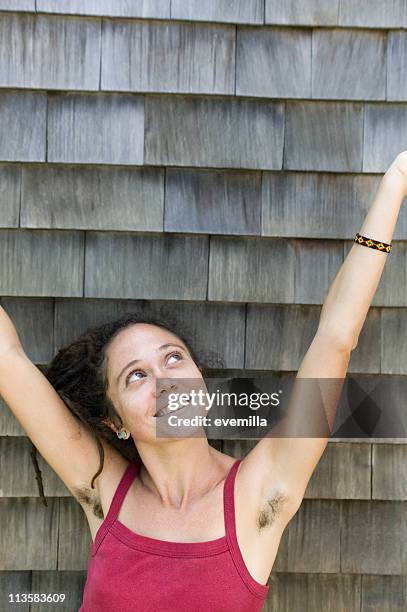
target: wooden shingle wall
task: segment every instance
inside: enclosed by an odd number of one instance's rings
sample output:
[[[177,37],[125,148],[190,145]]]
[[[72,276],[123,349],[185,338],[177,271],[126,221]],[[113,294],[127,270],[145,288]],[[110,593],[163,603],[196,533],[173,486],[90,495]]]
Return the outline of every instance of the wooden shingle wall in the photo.
[[[224,372],[295,372],[315,332],[323,297],[350,247],[385,170],[398,152],[407,148],[407,4],[405,0],[331,0],[144,0],[0,0],[0,301],[15,322],[28,355],[39,365],[47,363],[58,349],[86,329],[136,307],[153,311],[163,303],[194,331],[197,347],[217,354]],[[407,608],[407,446],[401,440],[378,442],[332,440],[311,480],[303,504],[284,535],[270,582],[269,611],[401,612]],[[4,403],[0,407],[0,610],[16,609],[7,599],[10,592],[66,592],[66,610],[77,610],[82,596],[90,537],[83,513],[62,483],[40,457],[48,508],[40,503],[27,436]],[[407,211],[402,207],[392,252],[350,365],[350,373],[360,376],[407,375],[407,345],[403,332],[407,327]],[[237,457],[247,452],[252,442],[224,441],[223,450]],[[50,605],[19,605],[19,610],[51,610]]]

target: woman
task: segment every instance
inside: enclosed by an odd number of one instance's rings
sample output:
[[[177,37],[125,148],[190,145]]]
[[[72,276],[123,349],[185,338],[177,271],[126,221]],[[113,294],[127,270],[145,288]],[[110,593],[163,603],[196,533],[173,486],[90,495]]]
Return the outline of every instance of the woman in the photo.
[[[47,371],[48,381],[25,355],[14,326],[4,310],[0,308],[0,392],[36,447],[83,507],[93,538],[82,612],[168,611],[181,610],[250,612],[261,610],[268,591],[267,583],[284,529],[300,506],[308,482],[328,442],[329,432],[319,437],[264,437],[241,462],[214,449],[204,437],[184,438],[158,438],[155,434],[157,411],[166,406],[169,393],[177,389],[177,379],[202,379],[203,366],[182,336],[152,320],[139,321],[131,316],[92,330],[58,353]],[[397,156],[384,176],[359,235],[338,273],[324,301],[318,330],[300,366],[297,379],[343,379],[386,261],[400,206],[407,193],[407,150]],[[156,392],[156,381],[167,378],[171,383]],[[301,395],[291,403],[301,404]]]

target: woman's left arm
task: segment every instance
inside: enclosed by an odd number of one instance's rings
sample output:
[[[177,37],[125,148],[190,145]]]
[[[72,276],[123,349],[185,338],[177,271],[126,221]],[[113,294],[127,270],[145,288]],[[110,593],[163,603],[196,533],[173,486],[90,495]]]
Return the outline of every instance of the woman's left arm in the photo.
[[[359,335],[382,274],[388,254],[354,243],[336,276],[324,300],[317,332],[299,368],[286,417],[272,429],[268,436],[262,439],[244,459],[239,470],[242,480],[253,485],[251,491],[261,504],[276,492],[286,501],[287,514],[291,516],[300,505],[310,478],[327,445],[351,352],[357,345]],[[407,194],[407,150],[398,155],[382,178],[373,202],[360,230],[361,235],[387,243],[391,242],[402,201]],[[332,379],[326,383],[324,407],[330,404],[330,413],[326,415],[330,430],[315,435],[320,437],[304,437],[300,430],[308,420],[311,409],[315,414],[315,432],[321,424],[321,414],[313,403],[312,379],[324,385],[323,379]],[[299,392],[294,392],[297,384]]]

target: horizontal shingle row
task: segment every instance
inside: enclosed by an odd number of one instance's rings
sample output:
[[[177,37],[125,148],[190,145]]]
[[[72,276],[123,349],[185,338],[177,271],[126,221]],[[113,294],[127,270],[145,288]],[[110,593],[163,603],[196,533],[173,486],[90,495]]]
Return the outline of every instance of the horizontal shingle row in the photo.
[[[407,28],[407,9],[405,0],[394,0],[388,3],[381,0],[371,0],[366,5],[350,0],[284,0],[236,0],[232,3],[226,0],[163,0],[99,0],[61,0],[9,0],[0,0],[0,11],[22,11],[54,13],[142,18],[151,19],[173,19],[233,23],[290,25],[363,27],[374,28]]]
[[[0,164],[0,228],[109,230],[236,235],[335,239],[352,239],[361,225],[381,180],[381,175],[299,172],[270,172],[176,168],[118,167],[50,164]],[[407,239],[407,209],[402,205],[394,236],[394,240]]]
[[[121,300],[116,299],[69,299],[57,298],[54,303],[53,298],[3,297],[1,302],[15,324],[26,352],[33,361],[40,364],[48,363],[57,350],[72,341],[89,327],[117,318],[127,312],[150,312],[159,313],[162,308],[172,317],[176,318],[195,342],[203,360],[212,368],[246,368],[250,370],[285,371],[289,372],[296,371],[317,330],[320,313],[320,305],[247,305],[247,322],[245,323],[245,304],[226,304],[206,302],[140,302],[136,300]],[[369,311],[366,322],[360,334],[357,347],[351,354],[349,373],[407,375],[407,348],[402,331],[407,324],[407,308],[373,308]],[[398,386],[396,376],[392,388],[392,401],[399,403],[403,395],[403,378]]]
[[[0,17],[0,50],[4,58],[0,70],[0,86],[37,89],[142,92],[230,95],[270,98],[298,98],[401,101],[407,99],[407,71],[404,59],[407,47],[407,32],[366,31],[347,29],[311,29],[262,26],[263,28],[209,24],[86,19],[72,17],[3,13]],[[32,46],[32,53],[26,53],[27,46]]]
[[[375,444],[349,443],[330,441],[310,481],[305,494],[306,499],[352,499],[407,500],[407,444]],[[0,429],[0,478],[0,497],[37,497],[39,493],[33,467],[29,455],[31,448],[29,440],[26,436],[4,436]],[[39,454],[38,459],[43,478],[45,497],[63,496],[71,496],[70,492]],[[237,441],[225,440],[223,444],[223,452],[235,457],[244,457],[258,441]],[[392,465],[392,471],[388,470],[388,465]],[[1,411],[8,409],[1,406]]]
[[[307,101],[282,103],[232,98],[227,99],[172,96],[137,96],[130,94],[52,94],[8,91],[0,93],[0,161],[113,164],[117,165],[190,166],[194,167],[342,172],[385,172],[396,155],[405,148],[403,134],[407,124],[407,106],[400,104],[389,105]]]
[[[322,304],[329,287],[344,259],[344,250],[364,248],[349,241],[317,240],[259,237],[230,237],[161,233],[148,233],[15,229],[0,230],[0,296],[67,297],[201,301],[207,299],[212,302],[243,302],[265,304]],[[407,241],[393,242],[393,248],[372,304],[376,306],[407,306],[407,281],[404,263],[407,250]],[[317,266],[319,271],[318,276],[314,272]]]
[[[407,502],[398,501],[350,500],[326,500],[306,499],[288,526],[282,538],[274,571],[293,572],[358,574],[362,573],[398,575],[407,573],[407,550],[402,545],[407,536]],[[38,498],[0,498],[1,514],[8,520],[9,528],[0,533],[0,570],[56,569],[57,557],[59,570],[85,569],[89,550],[90,532],[83,511],[76,501],[68,497],[50,498],[46,509]],[[19,541],[22,545],[16,546],[15,533],[20,534]],[[77,536],[72,539],[72,532]]]

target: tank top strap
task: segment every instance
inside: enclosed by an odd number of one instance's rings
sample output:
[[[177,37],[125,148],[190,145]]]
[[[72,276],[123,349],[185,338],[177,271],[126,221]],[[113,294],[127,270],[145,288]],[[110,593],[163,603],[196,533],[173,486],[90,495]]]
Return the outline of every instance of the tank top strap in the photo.
[[[108,512],[96,535],[95,540],[91,545],[92,554],[95,554],[105,536],[116,519],[125,496],[130,486],[138,474],[141,464],[141,460],[134,462],[130,462],[126,468],[121,478],[113,496]]]
[[[234,486],[236,475],[241,459],[237,459],[230,469],[225,481],[223,494],[224,510],[224,519],[226,536],[230,545],[232,543],[237,543],[235,513],[234,490]]]

